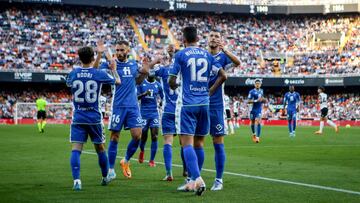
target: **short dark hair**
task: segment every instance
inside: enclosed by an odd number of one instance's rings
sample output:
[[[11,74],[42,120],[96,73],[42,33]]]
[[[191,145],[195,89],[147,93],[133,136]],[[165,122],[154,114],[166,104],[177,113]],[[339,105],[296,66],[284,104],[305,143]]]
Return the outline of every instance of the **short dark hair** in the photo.
[[[193,26],[188,26],[183,29],[183,34],[184,38],[188,43],[192,43],[196,42],[197,38],[197,28]]]
[[[216,32],[221,34],[221,31],[219,29],[213,28],[209,31],[212,32]]]
[[[255,83],[259,82],[262,83],[262,80],[259,78],[258,78],[254,80],[254,84]]]
[[[118,40],[116,44],[121,45],[129,46],[130,45],[128,41],[124,40],[119,40],[119,42]]]
[[[323,91],[322,92],[326,91],[325,90],[325,88],[321,86],[317,88]]]
[[[94,58],[94,52],[92,48],[92,47],[85,46],[87,47],[83,47],[78,50],[78,54],[81,62],[84,64],[88,64],[92,62]]]

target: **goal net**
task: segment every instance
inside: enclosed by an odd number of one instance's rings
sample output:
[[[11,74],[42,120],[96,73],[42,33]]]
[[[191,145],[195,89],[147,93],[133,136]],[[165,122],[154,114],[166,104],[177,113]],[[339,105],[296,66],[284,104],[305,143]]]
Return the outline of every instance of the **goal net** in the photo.
[[[72,104],[70,103],[48,103],[46,109],[47,118],[52,122],[49,123],[62,123],[62,121],[70,120],[72,116]],[[36,103],[22,103],[18,102],[20,103],[16,103],[14,111],[14,118],[15,124],[29,123],[29,121],[35,121],[37,118],[37,112]]]

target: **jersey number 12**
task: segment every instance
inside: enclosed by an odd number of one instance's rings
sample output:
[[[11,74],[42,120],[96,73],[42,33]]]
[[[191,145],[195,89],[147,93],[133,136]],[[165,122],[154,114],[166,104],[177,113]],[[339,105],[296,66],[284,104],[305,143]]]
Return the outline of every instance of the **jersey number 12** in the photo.
[[[204,58],[190,58],[187,63],[188,68],[190,65],[191,73],[191,81],[206,82],[207,82],[207,77],[203,75],[207,70],[208,65],[208,61]],[[197,66],[198,66],[202,67],[197,71]]]

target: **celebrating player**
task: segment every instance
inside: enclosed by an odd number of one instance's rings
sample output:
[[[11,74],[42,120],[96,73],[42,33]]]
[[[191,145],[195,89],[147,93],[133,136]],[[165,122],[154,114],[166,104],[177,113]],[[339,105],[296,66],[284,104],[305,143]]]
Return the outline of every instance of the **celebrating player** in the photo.
[[[102,174],[102,180],[101,185],[106,185],[111,181],[108,177],[108,159],[106,153],[104,144],[105,142],[105,136],[103,130],[102,116],[99,110],[99,96],[101,92],[102,84],[114,84],[120,82],[118,74],[116,72],[114,63],[110,66],[112,67],[111,71],[116,79],[105,72],[92,67],[94,60],[94,53],[91,47],[83,47],[78,50],[78,53],[82,66],[74,69],[70,72],[67,80],[67,84],[71,89],[73,96],[73,103],[74,109],[71,127],[70,140],[72,144],[72,150],[70,162],[71,166],[74,183],[73,190],[81,190],[80,169],[80,156],[83,148],[83,144],[87,141],[88,135],[93,143],[98,156],[99,163]]]
[[[222,85],[214,91],[210,98],[209,113],[210,111],[210,134],[212,135],[215,154],[216,178],[211,190],[222,190],[223,186],[222,178],[225,164],[226,157],[224,147],[224,135],[227,134],[224,121],[224,89]],[[213,56],[225,70],[234,66],[238,66],[240,63],[239,59],[233,54],[225,48],[221,37],[221,33],[217,30],[212,30],[209,34],[208,43],[209,51]],[[209,87],[215,84],[219,76],[211,74],[209,85]],[[230,108],[228,113],[227,111],[225,112],[230,114],[230,120],[228,119],[231,131],[231,134],[234,134],[234,128],[231,119]],[[203,148],[195,148],[196,151],[201,151]],[[204,153],[203,151],[200,153]]]
[[[117,154],[118,143],[121,129],[125,126],[126,129],[130,129],[130,131],[132,138],[127,147],[126,156],[120,163],[122,170],[124,176],[128,178],[132,177],[129,161],[138,148],[141,136],[143,122],[139,111],[139,107],[137,101],[136,88],[136,84],[141,84],[149,72],[149,65],[144,61],[143,67],[139,68],[135,60],[128,60],[128,54],[130,50],[128,41],[118,41],[116,47],[116,61],[117,71],[120,76],[121,84],[117,85],[113,88],[112,113],[109,124],[109,129],[111,133],[110,141],[108,149],[109,163],[109,177],[113,180],[116,176],[114,166]],[[108,63],[102,63],[101,68],[105,69],[109,68]]]
[[[166,176],[162,180],[169,181],[173,181],[172,166],[172,148],[174,136],[176,136],[175,117],[175,111],[177,98],[178,96],[176,91],[172,90],[169,86],[168,81],[169,75],[169,71],[173,66],[173,57],[175,53],[175,46],[171,44],[167,48],[167,52],[168,56],[165,59],[165,65],[156,67],[153,71],[155,75],[161,78],[161,82],[165,96],[163,107],[163,112],[161,122],[162,129],[162,133],[164,138],[163,155],[165,164]],[[183,149],[181,146],[181,156],[183,164],[183,176],[187,177],[186,165],[184,159],[183,153]],[[158,60],[162,59],[159,56],[157,59]]]
[[[151,137],[152,141],[151,146],[151,154],[149,164],[150,167],[155,167],[155,163],[154,161],[158,146],[158,140],[157,142],[159,123],[159,115],[157,101],[159,96],[163,101],[163,92],[160,82],[156,81],[154,76],[148,76],[147,80],[144,80],[137,88],[138,99],[140,100],[140,110],[143,121],[144,120],[145,124],[142,130],[142,134],[140,143],[140,147],[139,160],[138,158],[139,163],[143,163],[144,159],[144,155],[145,145],[147,140],[149,127],[150,129]]]
[[[295,137],[296,121],[296,115],[299,110],[300,98],[300,96],[298,92],[295,92],[295,89],[293,85],[289,86],[289,92],[286,93],[284,97],[283,107],[284,109],[286,108],[288,122],[289,134],[290,137]]]
[[[47,104],[46,100],[42,97],[39,97],[36,101],[36,106],[38,111],[37,114],[37,124],[39,132],[40,133],[44,133],[44,129],[46,124],[46,108]]]
[[[250,91],[248,97],[248,104],[252,104],[252,108],[250,112],[251,127],[252,133],[252,138],[255,143],[259,143],[260,141],[261,127],[262,105],[266,100],[263,96],[263,91],[264,90],[260,89],[262,83],[260,79],[256,79],[254,84],[255,88],[251,90]]]
[[[198,35],[196,27],[186,27],[183,31],[184,42],[186,48],[178,52],[175,56],[174,66],[170,71],[169,86],[174,90],[179,87],[179,92],[176,109],[176,123],[177,131],[180,135],[184,153],[185,160],[188,171],[191,175],[191,181],[185,185],[185,190],[194,190],[196,195],[202,195],[206,188],[205,183],[201,177],[200,173],[204,159],[204,150],[194,152],[194,147],[198,149],[203,147],[204,139],[209,131],[209,94],[212,95],[215,91],[226,79],[226,74],[214,57],[207,51],[197,47]],[[209,81],[211,72],[215,75],[220,75],[209,89]],[[180,85],[175,81],[179,77]]]
[[[327,94],[323,91],[325,91],[325,88],[323,87],[319,87],[318,89],[320,106],[321,112],[320,125],[320,129],[314,133],[320,135],[323,133],[324,122],[325,122],[335,129],[336,133],[338,133],[339,129],[337,125],[332,121],[328,118],[328,109],[327,98]]]

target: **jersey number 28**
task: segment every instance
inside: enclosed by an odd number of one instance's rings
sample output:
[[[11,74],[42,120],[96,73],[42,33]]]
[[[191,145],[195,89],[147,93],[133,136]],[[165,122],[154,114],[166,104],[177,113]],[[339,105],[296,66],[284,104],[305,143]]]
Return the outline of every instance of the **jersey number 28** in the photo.
[[[87,81],[85,84],[81,81],[80,80],[77,80],[73,81],[73,86],[76,90],[77,89],[74,94],[74,98],[75,102],[82,103],[85,101],[88,103],[92,103],[96,102],[97,98],[97,92],[98,86],[96,82],[92,80]],[[84,91],[85,89],[85,97],[81,97],[81,95]]]

